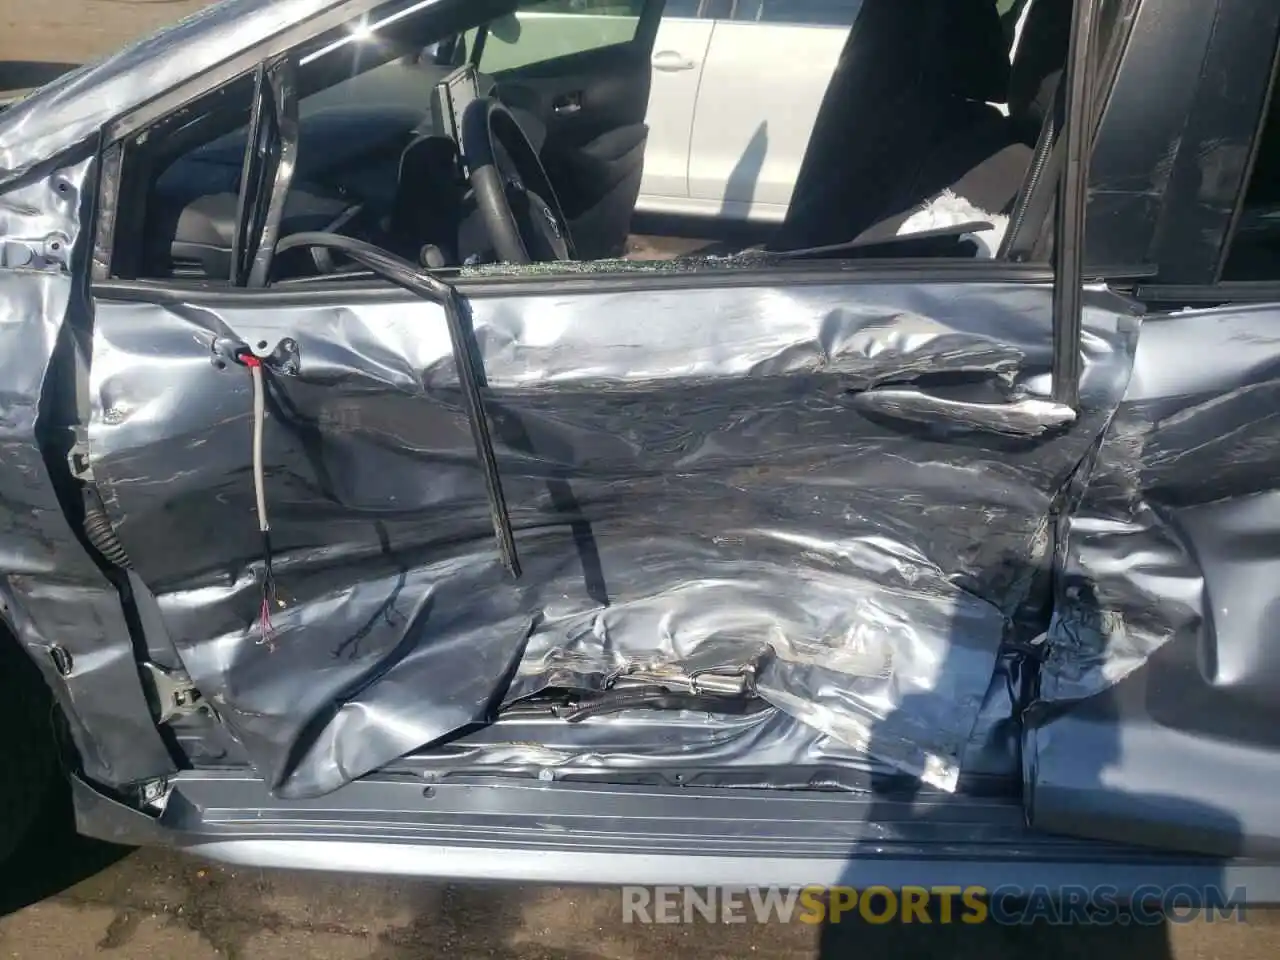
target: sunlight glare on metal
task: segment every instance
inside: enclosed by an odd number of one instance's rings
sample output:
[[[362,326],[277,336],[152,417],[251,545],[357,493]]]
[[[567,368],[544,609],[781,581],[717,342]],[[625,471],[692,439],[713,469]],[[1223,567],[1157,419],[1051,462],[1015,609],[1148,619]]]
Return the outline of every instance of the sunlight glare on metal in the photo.
[[[299,65],[303,66],[352,42],[363,43],[375,37],[378,31],[384,27],[438,2],[438,0],[422,0],[383,18],[370,25],[366,15],[351,29],[348,35],[306,56],[299,61]]]

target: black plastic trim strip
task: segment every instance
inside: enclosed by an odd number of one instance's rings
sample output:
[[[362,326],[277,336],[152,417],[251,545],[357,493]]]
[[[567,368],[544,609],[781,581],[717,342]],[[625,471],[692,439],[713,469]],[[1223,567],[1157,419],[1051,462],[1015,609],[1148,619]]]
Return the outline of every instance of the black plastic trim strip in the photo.
[[[652,271],[622,270],[615,273],[564,272],[535,275],[460,275],[437,271],[435,275],[471,298],[510,296],[643,292],[664,290],[870,283],[1010,283],[1049,284],[1053,278],[1052,270],[1044,264],[931,260],[925,263],[918,259],[834,267],[831,262],[737,269],[709,268]],[[316,278],[315,282],[278,283],[265,290],[236,289],[220,283],[133,279],[111,279],[94,283],[94,296],[106,300],[163,303],[187,302],[196,297],[208,303],[263,304],[371,303],[399,300],[400,290],[368,272],[348,274],[346,279]],[[1150,275],[1144,267],[1120,272],[1126,277]]]
[[[272,91],[268,83],[266,63],[261,63],[256,67],[250,120],[241,162],[240,187],[231,251],[231,271],[228,280],[234,286],[246,286],[252,255],[251,250],[256,238],[251,236],[254,203],[258,202],[258,194],[263,185],[254,182],[255,162],[258,154],[266,152],[262,138],[266,135],[267,114],[272,107]],[[265,158],[259,162],[267,163]]]
[[[1151,303],[1173,303],[1191,305],[1213,305],[1227,303],[1280,303],[1280,281],[1241,281],[1208,286],[1202,286],[1159,284],[1139,285],[1134,292],[1135,299]]]
[[[274,169],[262,185],[270,185],[269,195],[261,200],[265,205],[261,223],[249,225],[259,227],[258,236],[254,238],[255,246],[248,268],[246,286],[253,288],[267,287],[278,242],[287,198],[297,164],[299,144],[299,127],[296,65],[290,54],[267,66],[266,79],[269,86],[274,117],[274,134],[276,142],[267,154],[273,157]]]
[[[1091,140],[1089,117],[1091,97],[1090,53],[1095,19],[1095,0],[1075,0],[1069,52],[1065,102],[1065,125],[1062,136],[1065,154],[1058,208],[1055,224],[1053,315],[1053,335],[1052,396],[1054,401],[1077,409],[1079,404],[1080,357],[1083,245]]]

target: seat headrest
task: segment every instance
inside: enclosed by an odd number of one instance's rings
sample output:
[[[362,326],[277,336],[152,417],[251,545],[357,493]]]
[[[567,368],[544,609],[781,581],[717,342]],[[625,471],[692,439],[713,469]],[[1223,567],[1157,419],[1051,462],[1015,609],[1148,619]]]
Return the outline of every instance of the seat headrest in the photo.
[[[1010,73],[1008,97],[1009,114],[1022,132],[1034,138],[1052,107],[1058,83],[1063,73],[1069,51],[1073,7],[1072,0],[1029,0],[1030,6],[1026,14]]]
[[[893,89],[908,83],[930,90],[967,100],[1004,102],[1009,86],[1009,61],[1006,41],[995,0],[863,0],[831,84],[837,91],[852,83],[855,88],[880,85]]]
[[[939,82],[953,95],[976,101],[1003,102],[1010,87],[1010,67],[1004,30],[994,0],[946,0],[940,12],[941,38],[939,44],[941,60]],[[913,0],[899,0],[909,6],[914,6]]]

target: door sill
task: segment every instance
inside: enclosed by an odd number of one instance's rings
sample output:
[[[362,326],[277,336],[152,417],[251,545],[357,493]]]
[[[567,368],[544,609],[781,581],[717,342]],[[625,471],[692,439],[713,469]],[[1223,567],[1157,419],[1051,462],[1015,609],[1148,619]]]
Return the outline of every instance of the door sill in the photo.
[[[1047,886],[1112,884],[1121,894],[1146,884],[1245,886],[1250,902],[1280,902],[1280,868],[1255,862],[1230,863],[1034,833],[1024,825],[1021,806],[1013,799],[975,799],[939,794],[894,801],[863,795],[686,788],[674,790],[543,781],[513,782],[478,778],[432,783],[412,778],[359,780],[321,798],[288,801],[271,797],[263,781],[236,772],[178,774],[162,811],[152,817],[117,803],[78,779],[74,789],[80,832],[117,843],[171,846],[209,858],[244,865],[464,880],[612,884],[774,885],[925,886]]]

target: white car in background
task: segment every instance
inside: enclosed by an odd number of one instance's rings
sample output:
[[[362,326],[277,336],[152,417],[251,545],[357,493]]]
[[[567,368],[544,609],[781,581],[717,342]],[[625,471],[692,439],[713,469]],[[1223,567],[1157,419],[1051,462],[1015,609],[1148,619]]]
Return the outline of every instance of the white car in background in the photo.
[[[652,56],[652,82],[647,118],[650,131],[644,159],[644,175],[636,208],[639,212],[769,222],[783,221],[820,105],[862,0],[667,0]],[[480,64],[482,70],[499,70],[602,43],[614,32],[618,42],[627,42],[635,31],[635,17],[626,15],[628,4],[588,0],[579,13],[520,10],[517,41],[507,41],[496,31],[487,38]],[[769,83],[753,83],[763,61],[775,65]],[[752,90],[752,98],[744,103],[742,90]]]
[[[668,0],[652,58],[653,73],[648,118],[650,132],[638,211],[775,222],[783,221],[822,100],[862,0]],[[762,62],[788,65],[788,70],[775,69],[768,83],[753,83]],[[752,99],[743,103],[742,90],[752,90]]]
[[[821,104],[863,0],[667,0],[653,48],[651,86],[646,121],[649,128],[640,193],[635,210],[645,213],[776,223],[784,221]],[[481,70],[494,71],[524,66],[531,62],[630,40],[637,29],[636,4],[628,0],[545,0],[513,15],[519,22],[507,36],[496,30],[488,36],[480,62]],[[1025,13],[1028,0],[993,0],[1002,15],[1016,6]],[[763,62],[770,65],[768,82],[761,82]],[[1015,50],[1022,21],[1020,17],[1012,42]]]

